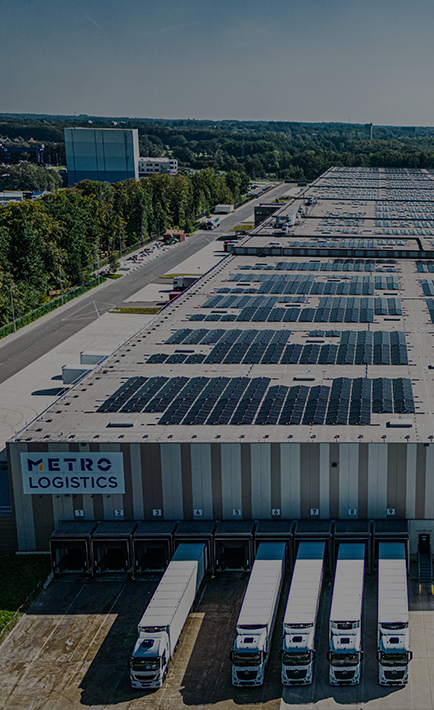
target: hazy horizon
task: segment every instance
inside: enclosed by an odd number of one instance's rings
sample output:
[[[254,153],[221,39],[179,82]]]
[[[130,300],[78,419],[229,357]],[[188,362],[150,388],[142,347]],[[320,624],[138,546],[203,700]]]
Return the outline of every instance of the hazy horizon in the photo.
[[[345,123],[399,126],[430,126],[434,124],[434,94],[432,87],[434,4],[426,0],[409,3],[402,0],[330,0],[326,5],[320,0],[248,0],[212,2],[208,0],[126,0],[121,4],[112,0],[71,0],[64,4],[54,0],[1,0],[0,53],[3,68],[0,112],[74,116],[123,117],[174,120],[191,119],[200,120],[283,121],[307,123]]]

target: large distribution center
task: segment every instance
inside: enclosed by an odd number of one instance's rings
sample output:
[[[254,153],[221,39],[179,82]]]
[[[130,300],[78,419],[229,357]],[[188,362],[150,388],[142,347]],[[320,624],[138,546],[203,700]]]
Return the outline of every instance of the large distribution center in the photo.
[[[121,539],[151,522],[170,527],[170,520],[204,524],[220,542],[233,528],[250,535],[253,523],[283,530],[287,521],[311,531],[348,529],[373,530],[408,531],[413,551],[420,531],[434,532],[434,175],[428,171],[362,168],[332,168],[290,203],[280,206],[240,242],[228,246],[233,251],[153,320],[7,445],[19,550],[45,550],[59,521],[77,533],[76,523],[86,527],[86,533]]]

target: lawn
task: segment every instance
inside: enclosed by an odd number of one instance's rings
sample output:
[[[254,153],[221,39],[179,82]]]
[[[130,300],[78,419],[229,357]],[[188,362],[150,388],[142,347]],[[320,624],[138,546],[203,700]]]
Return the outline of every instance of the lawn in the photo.
[[[44,583],[50,571],[50,559],[48,555],[21,555],[13,556],[1,555],[0,560],[0,633],[8,622],[12,619],[18,608],[25,604],[20,611],[18,617],[24,612],[36,595],[32,595],[31,599],[27,598],[35,591]]]

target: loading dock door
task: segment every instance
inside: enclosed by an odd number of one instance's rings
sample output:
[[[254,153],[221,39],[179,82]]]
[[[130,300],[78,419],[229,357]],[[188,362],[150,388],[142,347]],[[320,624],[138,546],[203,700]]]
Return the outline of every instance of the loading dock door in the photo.
[[[404,542],[406,547],[407,564],[409,564],[409,537],[408,524],[407,520],[399,520],[381,519],[372,521],[373,533],[373,559],[375,568],[377,567],[378,553],[378,547],[380,542]]]
[[[90,544],[91,534],[97,525],[94,521],[62,521],[51,535],[50,544],[51,563],[54,574],[73,573],[86,573],[91,571],[91,557]]]
[[[190,521],[186,520],[178,523],[174,535],[174,544],[175,550],[181,543],[202,543],[206,545],[207,556],[206,565],[206,569],[215,569],[214,562],[214,555],[213,534],[216,526],[216,522],[212,520],[196,520]]]
[[[297,554],[298,546],[301,541],[322,541],[326,543],[326,551],[324,559],[330,569],[331,569],[332,547],[332,522],[328,520],[297,520],[294,531],[294,555],[293,559],[295,559]]]
[[[100,574],[114,572],[128,572],[132,570],[132,534],[137,525],[135,522],[119,521],[106,521],[98,524],[92,536],[92,548],[93,566],[95,574]]]
[[[371,568],[371,541],[372,537],[371,528],[371,522],[368,520],[350,520],[337,520],[334,525],[333,566],[337,558],[339,543],[343,542],[365,543],[366,551],[365,557],[369,572]]]
[[[262,520],[257,522],[254,538],[254,554],[256,555],[260,542],[284,542],[286,546],[286,557],[288,566],[292,565],[292,553],[293,539],[292,530],[295,523],[291,520]]]
[[[173,554],[173,534],[176,527],[176,521],[142,521],[138,525],[133,534],[133,566],[135,574],[141,574],[150,571],[160,571],[166,568]]]
[[[229,570],[237,571],[250,569],[253,559],[253,535],[255,527],[255,521],[241,521],[222,521],[218,523],[215,532],[215,563],[216,569],[220,571]]]

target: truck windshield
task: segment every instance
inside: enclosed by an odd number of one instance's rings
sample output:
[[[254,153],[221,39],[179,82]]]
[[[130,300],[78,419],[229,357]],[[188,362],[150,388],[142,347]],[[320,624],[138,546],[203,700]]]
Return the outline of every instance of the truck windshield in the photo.
[[[256,666],[260,665],[261,661],[261,653],[244,653],[240,654],[233,651],[232,661],[235,666]]]
[[[330,662],[332,666],[355,666],[359,663],[359,658],[357,653],[342,654],[336,654],[332,653],[330,658]]]
[[[310,652],[296,653],[289,652],[283,651],[282,654],[282,663],[289,666],[308,665],[311,659]]]
[[[130,667],[133,671],[156,670],[160,668],[160,657],[150,657],[142,659],[130,658]]]
[[[391,654],[380,652],[380,661],[381,665],[386,666],[404,666],[408,664],[408,660],[407,653],[401,654],[403,653]]]

